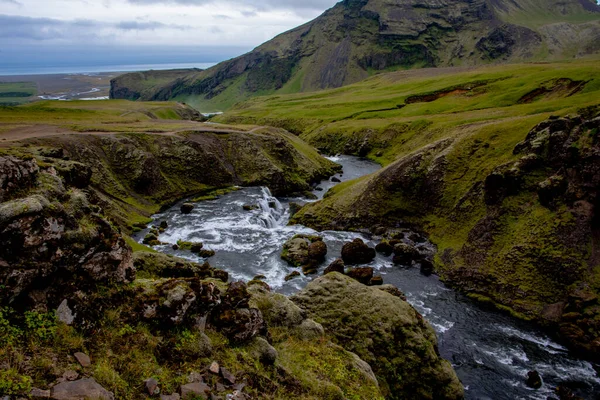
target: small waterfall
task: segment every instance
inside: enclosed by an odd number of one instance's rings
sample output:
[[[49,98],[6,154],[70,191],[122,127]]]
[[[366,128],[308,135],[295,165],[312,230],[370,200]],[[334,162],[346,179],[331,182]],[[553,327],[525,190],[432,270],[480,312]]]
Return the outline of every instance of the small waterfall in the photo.
[[[265,227],[271,229],[283,225],[284,221],[285,209],[277,198],[273,197],[269,189],[263,186],[262,191],[263,196],[258,202],[261,212],[260,218],[263,223]]]

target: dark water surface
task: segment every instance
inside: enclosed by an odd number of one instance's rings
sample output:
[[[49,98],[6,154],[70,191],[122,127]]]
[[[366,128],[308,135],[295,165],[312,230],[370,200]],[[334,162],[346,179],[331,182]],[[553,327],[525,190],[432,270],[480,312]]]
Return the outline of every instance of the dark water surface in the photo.
[[[384,277],[384,281],[400,288],[407,296],[409,302],[428,319],[438,334],[440,351],[443,357],[451,361],[466,389],[466,399],[512,400],[517,399],[548,399],[556,385],[566,384],[585,400],[600,399],[600,379],[591,364],[571,356],[567,350],[531,325],[493,311],[486,311],[460,294],[446,287],[435,277],[425,277],[415,268],[394,266],[390,258],[378,255],[371,265]],[[268,284],[276,291],[290,295],[306,285],[313,277],[301,277],[286,283],[284,278],[295,269],[280,259],[281,248],[287,239],[298,233],[316,233],[311,229],[301,226],[286,226],[289,219],[288,202],[303,199],[277,199],[272,197],[267,188],[242,188],[215,200],[198,203],[191,215],[182,215],[179,210],[180,203],[167,211],[155,216],[156,221],[166,220],[170,227],[160,237],[161,241],[174,245],[178,240],[203,242],[205,247],[216,251],[216,256],[209,260],[211,265],[227,270],[234,280],[249,280],[258,275],[264,275]],[[321,269],[340,256],[341,248],[345,242],[361,236],[372,247],[378,243],[358,233],[327,231],[320,233],[329,249],[327,262],[322,265]],[[344,174],[337,176],[342,182],[375,172],[380,167],[369,161],[347,156],[331,158],[344,166]],[[538,370],[544,381],[544,387],[537,391],[527,388],[524,382],[529,370]],[[196,261],[203,260],[189,252],[173,251],[170,246],[158,246],[158,250]],[[324,190],[314,192],[321,197],[336,183],[329,181],[318,185]],[[258,204],[260,208],[253,211],[243,211],[244,204]],[[431,244],[421,244],[433,250]]]

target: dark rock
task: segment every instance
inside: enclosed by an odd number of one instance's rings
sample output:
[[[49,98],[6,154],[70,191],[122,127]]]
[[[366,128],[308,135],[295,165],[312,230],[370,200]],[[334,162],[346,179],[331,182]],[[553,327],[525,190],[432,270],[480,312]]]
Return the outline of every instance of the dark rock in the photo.
[[[192,383],[181,386],[180,390],[181,394],[181,398],[184,400],[197,399],[208,399],[209,394],[211,390],[207,384],[198,382],[199,383]]]
[[[328,274],[332,272],[345,273],[345,265],[343,260],[341,259],[337,259],[333,262],[325,269],[324,274]]]
[[[385,241],[383,241],[376,246],[376,250],[377,252],[382,254],[385,256],[390,256],[393,252],[394,248],[389,242]]]
[[[394,264],[408,265],[409,266],[411,265],[413,260],[419,256],[418,251],[412,246],[408,245],[404,243],[400,243],[394,246],[394,256],[393,260]]]
[[[246,204],[248,205],[243,205],[243,210],[247,211],[251,211],[256,210],[259,208],[257,205],[250,205]]]
[[[531,388],[536,389],[540,389],[542,386],[542,381],[541,377],[537,371],[529,371],[527,375],[526,384]]]
[[[57,165],[56,168],[58,173],[64,180],[65,184],[76,187],[81,189],[86,187],[90,184],[92,175],[92,171],[90,167],[84,164],[77,162],[65,162]]]
[[[332,177],[331,180],[332,182],[337,183],[341,183],[341,180],[340,179],[336,177]]]
[[[154,378],[150,378],[145,381],[145,385],[146,391],[150,396],[154,396],[160,394],[160,389],[158,385],[158,381]]]
[[[158,237],[154,234],[152,233],[150,233],[144,237],[143,242],[143,243],[148,245],[149,244],[158,241]]]
[[[228,384],[232,385],[236,383],[236,379],[234,375],[225,368],[221,368],[221,375],[226,382]]]
[[[295,202],[291,202],[290,204],[289,202],[290,217],[292,217],[298,213],[304,206],[304,205]]]
[[[353,265],[366,264],[370,262],[374,259],[376,255],[376,251],[365,244],[362,240],[357,238],[353,242],[347,243],[343,246],[342,251],[342,259],[346,265]]]
[[[257,275],[252,279],[255,280],[266,280],[267,278],[266,276],[262,275]]]
[[[216,269],[213,272],[213,277],[226,283],[229,279],[229,275],[227,271]]]
[[[308,248],[308,257],[312,260],[318,261],[322,261],[324,260],[326,256],[328,251],[327,246],[324,241],[316,241],[312,243],[311,243]]]
[[[555,389],[556,396],[557,395],[558,396],[560,400],[583,400],[582,398],[577,396],[573,394],[572,390],[565,386],[561,385]]]
[[[354,268],[347,271],[347,275],[352,278],[365,285],[369,285],[373,277],[374,273],[374,269],[371,267],[357,267],[359,268]]]
[[[262,363],[266,365],[273,365],[275,362],[278,356],[277,350],[267,342],[264,338],[260,337],[256,337],[249,347],[249,352]]]
[[[180,209],[183,215],[184,214],[191,214],[191,213],[195,207],[193,204],[189,203],[184,203],[181,207]]]
[[[203,258],[209,258],[215,256],[215,251],[206,249],[204,249],[197,252],[198,256],[202,257]]]
[[[386,284],[388,285],[383,285],[378,287],[379,289],[388,293],[395,297],[397,297],[403,300],[404,301],[408,300],[407,299],[403,292],[401,291],[396,287],[390,284]]]
[[[51,389],[51,398],[55,400],[78,400],[83,399],[106,400],[114,400],[115,398],[113,394],[102,387],[92,378],[87,378],[76,381],[59,383]]]
[[[91,360],[89,356],[83,353],[79,352],[78,352],[74,354],[74,356],[80,365],[85,368],[91,366]]]
[[[8,200],[19,191],[26,189],[33,185],[35,182],[39,171],[39,167],[34,159],[26,160],[19,159],[11,156],[4,157],[0,157],[0,202]]]
[[[420,271],[422,275],[428,276],[432,275],[435,271],[434,264],[430,261],[425,259],[420,261]]]
[[[383,277],[379,276],[374,276],[371,280],[369,284],[369,286],[382,286],[384,282]]]
[[[194,253],[198,253],[202,251],[203,247],[203,243],[192,243],[190,247],[190,251]]]
[[[309,200],[318,200],[318,196],[313,193],[309,191],[307,191],[303,193],[304,197]]]
[[[385,235],[388,229],[384,226],[374,226],[371,230],[372,234],[376,236],[381,236]]]
[[[558,198],[564,194],[567,188],[567,181],[561,176],[555,175],[542,182],[538,186],[538,194],[539,200],[541,204],[547,207],[551,207],[554,201],[554,200]]]
[[[301,273],[297,271],[293,271],[293,272],[289,274],[285,277],[285,281],[287,282],[292,280],[296,278],[301,276]]]
[[[176,244],[175,243],[172,247],[172,249],[176,251],[179,250],[179,246]]]
[[[247,290],[247,286],[242,282],[233,282],[229,286],[227,291],[223,297],[221,303],[211,315],[211,323],[216,327],[233,342],[238,343],[246,342],[259,335],[267,334],[267,327],[261,312],[257,309],[253,308],[249,308],[250,295]]]
[[[325,190],[321,187],[319,187],[315,188],[316,191],[320,191],[321,192]]]
[[[166,221],[161,221],[160,226],[163,229],[167,229],[168,227],[168,222]]]

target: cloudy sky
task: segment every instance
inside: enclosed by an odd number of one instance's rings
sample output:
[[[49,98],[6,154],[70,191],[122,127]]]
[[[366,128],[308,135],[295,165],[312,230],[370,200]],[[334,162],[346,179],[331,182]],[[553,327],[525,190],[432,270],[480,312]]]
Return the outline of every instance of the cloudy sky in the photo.
[[[138,54],[141,63],[150,62],[157,52],[166,56],[164,62],[184,62],[186,56],[192,61],[217,61],[237,55],[254,47],[278,34],[312,19],[335,4],[337,0],[0,0],[0,64],[10,62],[24,62],[28,57],[33,61],[49,58],[84,58],[91,62],[95,55],[105,57],[112,53],[116,58],[135,59]]]

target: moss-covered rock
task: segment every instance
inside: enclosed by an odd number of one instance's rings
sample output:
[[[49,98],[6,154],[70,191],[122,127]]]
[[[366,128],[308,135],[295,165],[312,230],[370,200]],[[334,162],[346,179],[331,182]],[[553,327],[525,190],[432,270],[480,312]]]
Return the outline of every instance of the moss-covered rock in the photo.
[[[462,399],[464,394],[462,386],[448,361],[442,359],[437,352],[437,339],[431,326],[407,303],[379,289],[367,287],[343,275],[336,273],[332,273],[314,280],[304,290],[290,298],[312,318],[323,325],[327,334],[332,335],[338,343],[348,350],[354,352],[371,365],[387,398],[394,399]]]

